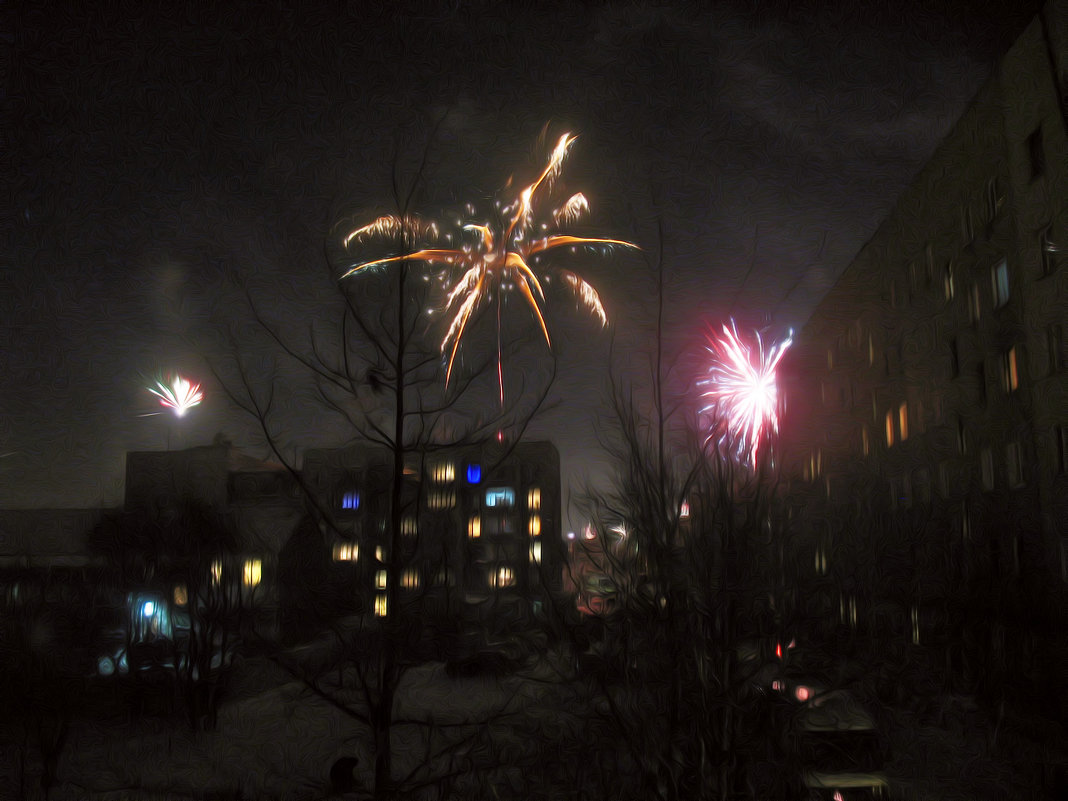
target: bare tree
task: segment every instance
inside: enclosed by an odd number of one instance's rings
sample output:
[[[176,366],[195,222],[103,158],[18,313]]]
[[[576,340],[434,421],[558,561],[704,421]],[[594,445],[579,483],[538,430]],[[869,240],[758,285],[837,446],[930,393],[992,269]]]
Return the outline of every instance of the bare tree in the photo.
[[[619,606],[604,617],[604,639],[595,646],[593,688],[622,737],[615,741],[622,764],[631,766],[633,795],[671,800],[687,797],[729,797],[745,783],[747,749],[761,740],[739,725],[747,677],[738,671],[738,637],[760,627],[748,612],[768,571],[774,524],[772,512],[777,479],[773,460],[766,457],[755,466],[740,460],[730,443],[708,437],[698,426],[716,429],[716,420],[699,421],[686,372],[697,370],[697,362],[667,351],[664,313],[665,293],[663,264],[654,265],[657,304],[647,378],[628,381],[614,374],[608,392],[611,425],[602,432],[602,442],[614,465],[610,488],[589,490],[584,506],[592,529],[577,541],[589,570],[605,576]]]
[[[340,419],[351,433],[351,442],[387,455],[386,475],[380,493],[385,499],[380,561],[386,574],[384,608],[359,631],[360,649],[351,641],[341,657],[339,678],[349,669],[357,676],[358,705],[325,688],[316,676],[305,676],[311,688],[368,725],[373,736],[374,772],[372,795],[385,799],[417,786],[426,786],[458,772],[456,755],[473,751],[478,727],[472,723],[460,739],[450,739],[447,753],[437,753],[441,739],[427,739],[427,760],[421,771],[398,777],[393,762],[398,686],[415,659],[410,649],[421,608],[419,594],[402,592],[402,575],[418,559],[433,558],[419,542],[429,533],[420,530],[415,538],[403,536],[404,519],[421,507],[423,486],[405,473],[426,474],[427,460],[452,449],[495,441],[518,442],[535,414],[544,407],[555,373],[555,358],[543,353],[549,367],[541,372],[529,370],[506,386],[500,377],[500,398],[492,391],[498,378],[492,362],[522,348],[520,342],[501,341],[496,349],[455,367],[446,386],[440,346],[429,340],[431,331],[426,312],[432,304],[435,279],[419,262],[405,257],[418,249],[422,230],[413,213],[425,176],[428,147],[413,179],[405,184],[394,159],[393,193],[396,203],[389,267],[355,277],[344,277],[353,259],[335,240],[327,243],[329,275],[337,290],[337,306],[318,315],[321,321],[333,313],[333,324],[312,324],[308,338],[302,343],[288,338],[250,301],[255,319],[286,357],[314,380],[319,405]],[[303,486],[309,507],[317,521],[332,526],[333,517],[283,449],[274,421],[274,388],[259,386],[239,359],[237,386],[218,377],[237,404],[256,418],[271,449]],[[448,561],[445,553],[437,555],[442,564]]]

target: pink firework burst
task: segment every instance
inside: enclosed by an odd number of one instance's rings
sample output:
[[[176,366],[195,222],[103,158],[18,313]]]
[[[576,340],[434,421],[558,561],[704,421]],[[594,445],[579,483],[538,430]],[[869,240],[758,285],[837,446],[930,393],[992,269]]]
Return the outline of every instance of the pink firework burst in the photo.
[[[176,416],[181,417],[190,409],[203,401],[204,395],[199,385],[187,380],[176,374],[169,382],[157,381],[155,387],[148,386],[147,390],[158,398],[161,406],[172,410]]]
[[[711,425],[706,442],[713,441],[734,451],[737,457],[755,466],[761,442],[768,434],[777,433],[779,403],[775,369],[792,342],[792,335],[767,349],[758,331],[754,333],[754,343],[746,342],[740,337],[733,319],[729,326],[723,325],[722,336],[710,332],[708,348],[713,357],[706,379],[699,383],[705,388],[702,396],[706,403],[701,412],[710,416]]]

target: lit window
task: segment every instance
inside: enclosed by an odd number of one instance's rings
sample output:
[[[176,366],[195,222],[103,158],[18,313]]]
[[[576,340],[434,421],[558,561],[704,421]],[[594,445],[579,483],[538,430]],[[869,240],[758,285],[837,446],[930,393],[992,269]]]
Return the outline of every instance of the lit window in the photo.
[[[529,534],[533,537],[538,537],[541,532],[541,525],[540,516],[535,514],[530,516],[528,528]]]
[[[889,411],[886,413],[885,424],[885,431],[886,443],[889,448],[894,445],[894,418],[893,411]]]
[[[256,587],[260,583],[262,576],[262,561],[259,559],[250,559],[245,561],[243,573],[243,582],[245,587]]]
[[[334,544],[333,551],[333,557],[334,561],[357,561],[358,557],[359,547],[357,543],[342,542]]]
[[[988,491],[993,489],[994,483],[994,472],[992,451],[988,448],[984,448],[981,454],[981,476],[983,488]]]
[[[528,492],[527,504],[529,510],[536,510],[541,508],[541,493],[540,488],[535,487],[530,489]]]
[[[451,491],[430,491],[428,498],[428,507],[433,510],[439,510],[453,508],[456,503],[456,492]]]
[[[374,613],[376,616],[383,617],[387,615],[387,595],[383,594],[377,594],[374,603]]]
[[[356,491],[345,491],[342,496],[341,506],[342,510],[349,510],[354,511],[360,509],[360,494]]]
[[[471,484],[477,484],[481,482],[482,476],[481,464],[473,463],[467,465],[466,472],[467,482]]]
[[[432,480],[439,484],[445,484],[453,481],[455,477],[455,465],[451,462],[435,464],[432,470]]]
[[[496,573],[491,576],[491,585],[495,588],[503,588],[515,586],[516,581],[514,571],[510,566],[502,566],[497,569]]]
[[[1010,486],[1014,488],[1023,486],[1024,482],[1023,472],[1021,447],[1019,442],[1011,442],[1006,447],[1006,467]]]
[[[377,570],[375,578],[375,588],[381,590],[386,589],[388,580],[388,574],[386,570]]]
[[[384,555],[384,550],[383,546],[376,546],[375,551],[375,558],[378,562],[383,563],[385,562]]]
[[[487,507],[503,507],[512,508],[515,504],[515,494],[513,489],[509,487],[488,488],[485,495],[485,503]]]
[[[479,538],[481,534],[481,518],[477,515],[470,518],[468,528],[468,535],[470,539]]]
[[[870,452],[870,441],[868,427],[864,424],[861,429],[861,443],[862,455],[866,457]]]
[[[404,516],[401,521],[401,535],[407,537],[415,536],[417,532],[417,523],[415,518],[411,516]]]
[[[402,573],[401,582],[402,587],[409,590],[416,589],[420,586],[420,577],[418,571],[410,568]]]
[[[223,565],[221,560],[217,559],[212,562],[210,567],[211,581],[212,585],[216,586],[220,584],[222,580]]]
[[[530,544],[529,554],[530,552],[530,561],[535,564],[540,564],[542,553],[542,543],[539,541],[535,541]]]
[[[1003,259],[992,269],[992,284],[994,303],[994,308],[1000,308],[1007,304],[1010,296],[1009,273],[1007,259]]]
[[[680,519],[688,519],[690,516],[690,506],[687,501],[683,501],[680,507],[679,515]]]
[[[1007,393],[1015,391],[1018,387],[1017,354],[1015,345],[1003,356],[1001,368],[1001,378],[1003,390]]]
[[[183,607],[188,604],[188,594],[186,584],[179,584],[174,586],[173,594],[173,598],[175,606]]]
[[[585,540],[590,541],[596,538],[596,533],[592,525],[593,524],[587,524],[584,529],[583,535]]]
[[[908,416],[908,411],[907,402],[902,402],[899,407],[898,414],[899,422],[900,440],[903,441],[907,440],[909,435]]]
[[[944,295],[947,302],[952,300],[955,296],[955,268],[954,263],[950,262],[946,264],[943,280]]]

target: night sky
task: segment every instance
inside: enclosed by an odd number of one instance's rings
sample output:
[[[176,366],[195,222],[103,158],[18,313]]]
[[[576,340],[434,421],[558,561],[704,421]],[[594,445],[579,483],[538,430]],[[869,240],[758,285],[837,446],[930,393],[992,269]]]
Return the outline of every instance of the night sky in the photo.
[[[208,365],[227,375],[238,356],[258,375],[279,379],[278,438],[287,452],[341,443],[350,435],[310,399],[301,379],[250,321],[246,290],[266,317],[299,341],[335,292],[323,249],[342,229],[393,209],[392,172],[410,178],[426,153],[426,181],[415,210],[431,217],[486,203],[513,174],[519,183],[534,179],[560,133],[578,133],[561,179],[588,196],[592,209],[584,234],[633,240],[654,255],[661,220],[672,334],[686,340],[728,314],[779,333],[799,325],[878,224],[1033,14],[1038,4],[843,3],[840,11],[799,3],[594,3],[371,3],[194,5],[145,3],[14,4],[1,27],[8,62],[3,99],[4,247],[0,284],[0,507],[73,507],[120,504],[124,452],[205,444],[222,431],[252,455],[267,456],[263,436],[215,385]],[[568,483],[596,470],[594,422],[601,407],[609,334],[571,304],[558,304],[548,313],[561,367],[556,408],[541,426],[560,444]],[[643,257],[622,252],[568,263],[599,289],[618,335],[617,352],[641,365],[651,279]],[[206,384],[207,400],[184,420],[143,415],[156,409],[144,386],[160,373],[175,370]]]

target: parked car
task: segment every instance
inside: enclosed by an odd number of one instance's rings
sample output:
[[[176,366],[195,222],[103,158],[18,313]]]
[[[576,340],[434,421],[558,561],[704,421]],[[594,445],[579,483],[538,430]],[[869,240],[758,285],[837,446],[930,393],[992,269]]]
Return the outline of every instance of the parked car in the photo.
[[[794,716],[789,734],[789,748],[793,762],[800,770],[800,784],[804,789],[803,797],[833,801],[886,798],[890,786],[882,769],[886,757],[885,738],[872,716],[853,693],[843,690],[814,692],[801,703]],[[806,694],[799,691],[806,685],[795,685],[794,696]]]

